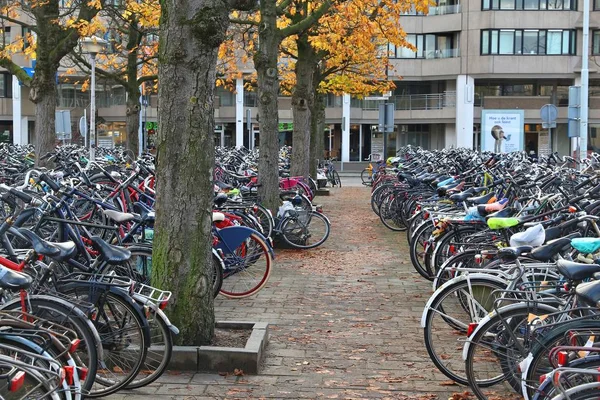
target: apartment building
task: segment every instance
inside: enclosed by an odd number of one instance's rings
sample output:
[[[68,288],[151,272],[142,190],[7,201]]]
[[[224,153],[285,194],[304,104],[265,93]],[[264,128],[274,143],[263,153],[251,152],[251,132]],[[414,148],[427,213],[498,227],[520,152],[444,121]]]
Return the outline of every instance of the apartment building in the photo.
[[[389,74],[397,88],[385,98],[354,99],[349,96],[327,95],[325,148],[328,154],[346,161],[360,161],[372,153],[382,153],[383,134],[377,128],[380,102],[395,103],[394,130],[386,134],[387,156],[391,155],[402,145],[410,144],[432,149],[454,146],[477,147],[481,146],[482,115],[489,110],[521,113],[522,141],[527,149],[542,152],[552,149],[566,155],[572,151],[567,128],[568,87],[580,84],[582,21],[583,1],[590,1],[589,149],[600,150],[600,76],[597,71],[600,64],[600,0],[438,0],[427,15],[407,14],[400,21],[416,51],[391,46],[388,50],[394,67]],[[243,90],[243,79],[238,79],[235,93],[217,87],[215,144],[257,146],[260,139],[260,123],[255,92]],[[28,90],[11,81],[10,74],[0,73],[0,140],[22,142],[32,139],[34,119],[33,106],[27,99]],[[111,82],[99,82],[96,89],[100,120],[98,131],[104,143],[121,144],[125,139],[125,91]],[[89,92],[82,92],[80,84],[59,78],[58,108],[71,110],[75,140],[79,140],[76,123],[89,103]],[[279,101],[280,143],[291,144],[292,116],[290,97],[281,97]],[[152,143],[156,125],[156,95],[146,98],[143,114],[148,142]],[[553,103],[558,109],[557,125],[550,136],[542,126],[540,107]],[[21,108],[21,135],[13,135],[13,108],[18,100]],[[9,30],[4,35],[22,34]]]

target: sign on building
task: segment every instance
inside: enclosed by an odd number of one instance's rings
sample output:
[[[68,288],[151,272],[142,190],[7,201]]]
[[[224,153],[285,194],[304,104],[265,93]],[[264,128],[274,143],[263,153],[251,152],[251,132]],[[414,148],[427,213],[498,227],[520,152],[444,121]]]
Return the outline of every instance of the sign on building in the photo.
[[[482,110],[481,123],[481,151],[489,151],[497,153],[506,153],[524,150],[524,110]]]

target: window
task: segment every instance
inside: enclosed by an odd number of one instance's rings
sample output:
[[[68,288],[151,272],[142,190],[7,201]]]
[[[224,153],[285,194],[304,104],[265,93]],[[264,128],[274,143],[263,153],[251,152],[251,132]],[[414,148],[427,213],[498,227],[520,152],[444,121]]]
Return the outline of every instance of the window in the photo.
[[[593,10],[600,10],[600,0],[594,0],[593,3]],[[571,0],[573,1],[575,0]]]
[[[0,32],[2,43],[0,44],[3,48],[4,47],[10,44],[12,40],[11,39],[11,27],[6,27],[6,26],[0,28]]]
[[[235,105],[235,94],[227,89],[222,87],[217,87],[215,91],[215,95],[220,97],[219,98],[220,102],[219,103],[221,107],[231,107]]]
[[[547,54],[552,55],[575,55],[575,30],[513,30],[505,29],[499,30],[495,29],[493,30],[482,30],[481,35],[481,54],[484,55],[543,55]]]
[[[576,10],[576,6],[577,0],[482,0],[482,10]],[[600,0],[594,0],[594,9],[600,9]]]
[[[28,27],[24,27],[23,25],[22,30],[23,46],[23,50],[27,49],[30,45],[28,39],[31,35],[31,37],[35,37],[35,32],[34,32]]]
[[[592,54],[595,55],[600,55],[600,31],[596,30],[597,31],[593,31],[592,40]]]
[[[409,34],[405,36],[407,42],[416,47],[416,52],[406,47],[396,48],[396,58],[425,58],[429,59],[434,58],[444,58],[457,57],[458,53],[456,49],[454,49],[454,34],[437,34]]]

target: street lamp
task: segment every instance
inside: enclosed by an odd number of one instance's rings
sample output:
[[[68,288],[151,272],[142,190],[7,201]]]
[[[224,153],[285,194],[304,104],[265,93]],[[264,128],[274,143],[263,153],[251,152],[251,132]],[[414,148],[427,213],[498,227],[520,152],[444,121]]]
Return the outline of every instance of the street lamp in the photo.
[[[96,136],[95,103],[95,75],[96,55],[104,50],[108,43],[105,39],[94,36],[80,39],[80,45],[82,53],[90,55],[91,71],[91,92],[90,115],[90,120],[89,145],[90,161],[94,161],[95,159]]]

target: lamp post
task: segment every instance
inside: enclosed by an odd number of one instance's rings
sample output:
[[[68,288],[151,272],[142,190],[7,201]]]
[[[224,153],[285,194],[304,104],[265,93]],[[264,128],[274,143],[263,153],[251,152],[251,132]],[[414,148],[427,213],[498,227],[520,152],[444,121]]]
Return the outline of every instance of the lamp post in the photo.
[[[108,42],[101,38],[94,36],[81,39],[80,42],[82,53],[90,55],[91,71],[91,91],[90,114],[89,147],[90,161],[95,161],[96,134],[96,120],[95,115],[96,111],[95,102],[95,75],[96,55],[104,50]]]

